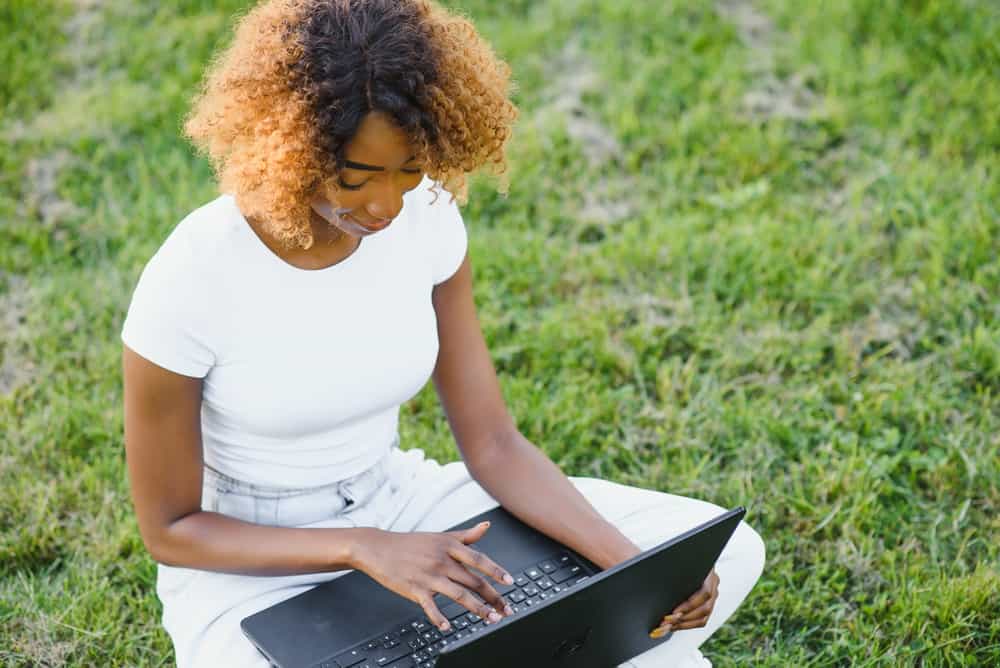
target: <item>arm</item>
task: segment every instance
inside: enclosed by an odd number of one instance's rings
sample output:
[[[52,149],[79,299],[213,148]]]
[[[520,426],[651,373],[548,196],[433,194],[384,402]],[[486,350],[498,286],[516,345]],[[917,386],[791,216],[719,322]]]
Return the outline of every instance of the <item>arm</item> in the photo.
[[[434,382],[460,451],[473,477],[509,511],[531,526],[570,547],[604,569],[639,553],[640,549],[598,513],[551,460],[519,432],[504,403],[497,378],[476,315],[472,291],[472,273],[467,256],[456,274],[434,288],[433,301],[437,315],[440,347]]]
[[[126,348],[123,353],[126,451],[133,501],[142,538],[153,559],[166,564],[208,570],[259,575],[275,575],[333,571],[351,568],[362,570],[385,587],[421,605],[436,627],[449,627],[433,599],[434,593],[442,593],[489,621],[498,621],[502,614],[513,614],[496,590],[468,567],[498,581],[512,582],[510,575],[488,557],[468,547],[482,537],[487,525],[450,533],[395,533],[374,528],[304,529],[263,526],[200,510],[203,466],[200,415],[202,380],[167,371]]]
[[[526,523],[573,549],[605,569],[638,554],[641,550],[596,511],[546,455],[520,434],[506,409],[475,311],[469,261],[467,256],[457,273],[434,289],[433,300],[438,320],[440,350],[434,381],[459,448],[474,478],[503,506]],[[704,627],[717,599],[719,579],[713,569],[701,589],[667,615],[650,635],[661,639],[668,631]]]
[[[200,420],[202,381],[163,369],[126,347],[123,354],[126,453],[133,501],[143,541],[154,559],[162,563],[200,569],[260,575],[271,575],[329,571],[354,567],[354,555],[361,529],[301,529],[269,527],[240,521],[220,514],[201,511],[202,463]]]

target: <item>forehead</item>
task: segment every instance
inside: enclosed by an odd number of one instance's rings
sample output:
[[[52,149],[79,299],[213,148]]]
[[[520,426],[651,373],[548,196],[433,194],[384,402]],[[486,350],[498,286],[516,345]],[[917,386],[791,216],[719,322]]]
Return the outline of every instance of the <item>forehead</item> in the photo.
[[[354,162],[394,169],[404,163],[413,153],[410,141],[405,132],[387,116],[380,112],[371,112],[363,118],[353,138],[348,142],[345,152],[345,158]]]

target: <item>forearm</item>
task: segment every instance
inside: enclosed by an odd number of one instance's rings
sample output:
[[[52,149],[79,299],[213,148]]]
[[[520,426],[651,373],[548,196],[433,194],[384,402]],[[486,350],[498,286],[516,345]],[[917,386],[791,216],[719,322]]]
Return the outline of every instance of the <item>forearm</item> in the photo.
[[[639,553],[640,549],[600,515],[554,463],[538,448],[518,432],[514,432],[486,451],[487,455],[476,462],[468,462],[471,475],[506,509],[526,523],[578,552],[602,568],[607,568]]]
[[[285,575],[343,570],[356,567],[357,548],[365,539],[366,528],[291,528],[266,526],[245,522],[221,514],[203,511],[190,514],[170,524],[145,541],[156,561],[170,565],[214,571],[255,575]]]

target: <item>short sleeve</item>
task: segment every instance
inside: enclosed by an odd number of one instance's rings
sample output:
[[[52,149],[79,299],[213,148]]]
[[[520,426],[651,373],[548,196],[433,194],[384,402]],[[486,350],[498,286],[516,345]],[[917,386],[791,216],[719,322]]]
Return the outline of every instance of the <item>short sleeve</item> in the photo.
[[[466,229],[460,212],[456,202],[449,193],[439,186],[436,192],[429,192],[423,217],[426,225],[425,238],[431,262],[433,282],[436,285],[445,281],[455,274],[465,258],[468,242]]]
[[[190,377],[204,377],[215,362],[215,357],[209,345],[207,333],[209,326],[205,316],[208,311],[202,306],[205,295],[204,285],[199,289],[198,271],[176,229],[144,268],[134,292],[123,327],[121,337],[124,344],[146,359],[168,370]]]

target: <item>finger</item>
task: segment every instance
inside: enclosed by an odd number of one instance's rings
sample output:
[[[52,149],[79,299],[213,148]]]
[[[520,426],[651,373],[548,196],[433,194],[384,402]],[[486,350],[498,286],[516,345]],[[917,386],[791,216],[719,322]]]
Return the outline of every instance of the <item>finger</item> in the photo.
[[[649,633],[649,637],[653,639],[660,639],[673,630],[672,624],[664,624],[654,629]]]
[[[674,630],[684,630],[705,627],[708,621],[708,616],[704,616],[696,619],[684,621],[674,625]]]
[[[717,595],[718,590],[720,582],[720,579],[717,573],[713,569],[706,580],[706,581],[710,586],[710,590],[712,591],[713,595]]]
[[[492,606],[479,599],[467,588],[448,578],[441,577],[435,580],[433,588],[438,592],[450,598],[478,616],[491,622],[496,622],[502,619],[501,615],[494,610]]]
[[[701,605],[683,614],[678,622],[682,623],[697,619],[704,617],[707,618],[714,607],[716,601],[716,597],[712,597]]]
[[[449,551],[449,555],[457,561],[474,569],[493,579],[498,582],[502,582],[509,585],[513,583],[513,578],[509,573],[484,554],[463,545],[458,545]]]
[[[685,601],[679,605],[673,610],[673,614],[679,614],[683,616],[689,611],[701,605],[712,596],[709,589],[703,585],[703,588],[699,590]]]
[[[481,539],[490,525],[490,521],[484,521],[468,529],[448,533],[454,536],[464,544],[471,544]]]
[[[430,622],[441,631],[447,631],[450,627],[450,623],[440,611],[435,603],[432,595],[428,592],[414,600],[421,607]]]
[[[456,564],[454,570],[449,572],[448,577],[469,589],[473,591],[501,615],[511,615],[513,611],[508,604],[496,590],[483,578]]]

